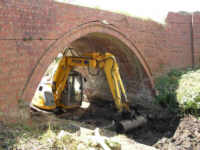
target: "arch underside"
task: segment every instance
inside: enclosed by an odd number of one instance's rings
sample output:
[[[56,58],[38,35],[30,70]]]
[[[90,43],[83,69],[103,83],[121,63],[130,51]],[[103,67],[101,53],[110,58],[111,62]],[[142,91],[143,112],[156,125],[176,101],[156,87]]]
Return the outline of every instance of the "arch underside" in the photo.
[[[67,47],[73,47],[75,52],[80,55],[87,52],[108,52],[113,53],[116,57],[118,61],[121,75],[128,93],[128,97],[132,97],[135,96],[140,88],[154,87],[152,76],[150,69],[141,53],[135,46],[126,36],[121,33],[114,27],[110,25],[105,25],[101,23],[97,22],[91,22],[93,23],[84,24],[62,35],[59,40],[54,43],[47,49],[45,51],[38,63],[35,67],[30,76],[30,80],[28,81],[24,91],[23,98],[29,101],[31,100],[36,88],[42,77],[49,65],[58,54],[60,52]],[[90,89],[97,91],[100,93],[106,93],[96,88],[99,87],[102,89],[106,89],[105,82],[105,78],[101,77],[101,80],[101,82],[96,84],[97,85]],[[86,85],[89,87],[94,84],[95,81],[100,81],[100,80],[94,77],[91,81],[94,81]]]

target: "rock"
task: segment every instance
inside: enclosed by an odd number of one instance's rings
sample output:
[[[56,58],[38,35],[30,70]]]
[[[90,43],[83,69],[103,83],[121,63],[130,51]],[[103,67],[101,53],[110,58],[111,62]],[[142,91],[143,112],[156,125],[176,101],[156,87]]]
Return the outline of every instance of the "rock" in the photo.
[[[93,147],[89,147],[88,150],[97,150]]]
[[[93,133],[94,131],[89,129],[80,127],[80,131],[78,132],[80,132],[80,136],[82,136],[93,135]]]
[[[87,145],[86,147],[83,143],[81,143],[77,146],[77,150],[86,150],[87,149]]]
[[[58,135],[57,137],[59,140],[63,138],[63,137],[67,135],[67,133],[63,130],[61,130]]]

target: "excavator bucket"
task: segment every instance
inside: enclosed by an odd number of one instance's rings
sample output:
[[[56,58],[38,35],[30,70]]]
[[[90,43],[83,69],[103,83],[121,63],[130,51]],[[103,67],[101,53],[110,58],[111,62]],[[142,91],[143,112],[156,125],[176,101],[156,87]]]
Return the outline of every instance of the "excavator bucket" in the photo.
[[[147,123],[147,119],[143,116],[139,115],[141,116],[138,116],[132,119],[119,121],[115,123],[116,131],[122,133],[124,133],[134,129],[142,126],[146,124]]]
[[[121,113],[116,113],[113,117],[114,122],[109,128],[113,130],[113,129],[119,133],[125,133],[132,130],[137,128],[140,127],[141,127],[147,124],[148,120],[147,116],[145,115],[140,114],[137,109],[138,108],[132,107],[134,106],[129,105],[131,110],[130,112],[126,111],[125,111]]]

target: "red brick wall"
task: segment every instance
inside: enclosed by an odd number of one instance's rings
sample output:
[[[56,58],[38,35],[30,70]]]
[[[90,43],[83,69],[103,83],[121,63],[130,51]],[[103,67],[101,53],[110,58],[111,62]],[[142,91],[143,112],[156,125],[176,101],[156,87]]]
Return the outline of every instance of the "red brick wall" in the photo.
[[[19,1],[13,0],[1,0],[0,3],[0,111],[7,112],[12,112],[11,115],[15,115],[16,107],[19,99],[23,98],[28,104],[40,79],[49,64],[62,48],[68,45],[73,41],[80,37],[92,32],[102,32],[116,37],[126,44],[138,58],[144,67],[149,77],[150,78],[159,74],[167,71],[172,68],[178,68],[187,67],[192,65],[191,32],[192,15],[186,14],[169,13],[165,26],[149,20],[144,20],[108,12],[70,5],[62,3],[57,3],[52,0],[43,0],[39,1],[35,0],[30,1],[26,0]],[[196,12],[193,17],[193,36],[194,46],[195,64],[199,64],[199,54],[198,50],[200,42],[199,33],[200,29],[199,24],[200,15]]]
[[[193,14],[193,20],[192,18],[193,22],[193,42],[194,52],[195,60],[194,58],[195,64],[199,64],[200,60],[200,13],[198,12],[197,12]]]

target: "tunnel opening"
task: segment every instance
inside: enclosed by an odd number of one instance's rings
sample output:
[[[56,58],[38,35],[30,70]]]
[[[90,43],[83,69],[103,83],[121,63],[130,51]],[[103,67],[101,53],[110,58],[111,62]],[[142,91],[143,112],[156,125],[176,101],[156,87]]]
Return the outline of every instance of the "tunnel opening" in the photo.
[[[53,87],[48,86],[45,90],[49,92],[42,92],[43,88],[48,84],[53,84],[53,77],[55,73],[58,69],[58,62],[62,60],[62,55],[71,56],[76,56],[81,57],[85,54],[92,53],[99,53],[101,54],[110,53],[115,56],[119,67],[119,71],[126,93],[129,103],[134,105],[138,107],[137,105],[151,107],[151,105],[153,98],[150,80],[144,68],[137,57],[131,49],[119,39],[113,36],[106,33],[94,32],[85,35],[71,42],[67,47],[63,47],[64,53],[60,52],[54,60],[49,66],[41,80],[32,99],[31,105],[32,109],[34,102],[36,106],[42,105],[40,108],[52,111],[59,106],[56,101],[55,95],[49,94],[53,92]],[[103,103],[102,101],[114,103],[114,98],[112,94],[111,88],[109,86],[109,82],[105,74],[104,69],[97,68],[93,68],[88,66],[83,67],[83,66],[73,67],[73,71],[81,73],[81,76],[83,76],[85,81],[84,84],[83,92],[81,97],[81,101],[85,101],[99,103]],[[70,102],[69,94],[69,90],[68,81],[72,79],[70,76],[66,81],[64,89],[62,91],[60,99],[68,99],[66,102]],[[43,102],[39,102],[38,97],[43,94],[44,99],[40,98],[45,104],[42,104]],[[80,85],[80,79],[78,83],[82,89],[82,82]],[[50,104],[48,101],[49,97],[51,99]],[[115,101],[116,106],[117,108],[116,99]]]
[[[48,67],[41,80],[32,99],[31,106],[32,109],[34,102],[36,106],[42,105],[41,106],[42,109],[51,110],[56,109],[58,105],[55,98],[55,94],[52,96],[53,87],[47,87],[46,89],[42,89],[48,85],[53,84],[53,77],[55,73],[58,69],[58,64],[62,59],[63,54],[67,56],[73,56],[82,57],[84,54],[99,53],[101,54],[110,53],[115,56],[117,63],[119,67],[119,73],[122,79],[122,80],[128,100],[128,102],[136,107],[151,108],[152,106],[153,95],[151,82],[143,66],[137,57],[131,49],[124,43],[118,38],[113,36],[106,33],[93,32],[85,35],[71,42],[67,47],[63,47],[64,51],[60,51],[53,61]],[[117,103],[114,104],[114,98],[112,94],[111,88],[109,86],[109,82],[105,74],[104,69],[97,68],[93,68],[88,66],[77,66],[73,68],[73,72],[79,73],[84,79],[84,89],[82,86],[82,80],[76,78],[76,82],[73,82],[73,86],[71,90],[75,89],[75,86],[79,85],[79,92],[81,87],[83,89],[80,99],[78,100],[91,102],[95,104],[106,103],[112,103],[116,110]],[[63,103],[70,103],[69,92],[69,88],[68,84],[69,80],[72,80],[70,75],[69,76],[62,91],[60,98]],[[41,102],[37,102],[38,97],[41,97],[42,93],[44,98],[38,98],[46,104],[40,104]],[[49,97],[51,99],[50,104],[48,101]],[[41,92],[45,90],[49,92]],[[73,76],[73,81],[75,79]]]

